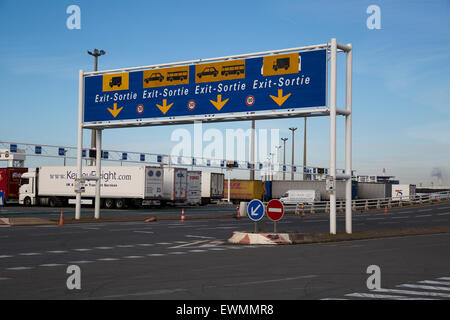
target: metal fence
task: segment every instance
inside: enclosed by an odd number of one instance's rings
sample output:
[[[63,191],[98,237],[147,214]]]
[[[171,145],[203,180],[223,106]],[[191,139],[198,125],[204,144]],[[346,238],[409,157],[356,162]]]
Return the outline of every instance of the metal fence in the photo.
[[[403,196],[387,198],[363,199],[352,200],[352,211],[355,213],[359,213],[372,210],[378,210],[411,206],[420,205],[443,202],[444,201],[450,201],[450,191],[443,192],[440,192],[424,194],[420,194],[411,196]],[[330,201],[318,201],[307,204],[298,203],[293,205],[285,205],[285,212],[298,215],[306,214],[325,213],[329,213],[330,209]],[[336,203],[337,213],[345,213],[345,200],[337,200]]]

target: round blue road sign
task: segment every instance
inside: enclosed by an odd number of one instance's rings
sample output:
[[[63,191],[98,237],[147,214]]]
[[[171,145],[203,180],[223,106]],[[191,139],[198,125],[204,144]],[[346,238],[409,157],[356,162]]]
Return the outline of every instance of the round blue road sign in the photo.
[[[256,199],[255,199],[251,201],[250,202],[247,207],[247,213],[250,219],[254,221],[259,221],[264,216],[265,210],[264,204],[260,200]]]

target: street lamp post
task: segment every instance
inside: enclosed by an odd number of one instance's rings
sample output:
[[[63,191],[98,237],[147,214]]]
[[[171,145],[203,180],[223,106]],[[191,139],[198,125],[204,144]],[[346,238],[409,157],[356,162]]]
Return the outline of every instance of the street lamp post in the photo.
[[[87,52],[89,55],[94,56],[95,60],[94,67],[94,71],[98,71],[98,57],[103,55],[107,53],[103,50],[98,50],[96,47],[93,52],[89,51],[87,51]],[[91,136],[91,149],[97,148],[96,147],[96,134],[98,132],[94,129],[92,129]],[[92,166],[94,161],[92,158],[90,161],[90,165]]]
[[[307,135],[306,131],[307,121],[307,117],[305,117],[304,120],[304,144],[303,161],[303,168],[306,168],[306,146],[307,140],[306,135]],[[303,180],[306,180],[306,173],[303,173]]]
[[[291,179],[293,182],[294,178],[294,147],[294,132],[298,129],[296,128],[290,128],[288,129],[292,131],[292,153],[291,170]]]
[[[285,173],[284,168],[286,164],[286,141],[289,139],[287,138],[281,138],[281,139],[283,142],[283,180],[285,180]]]

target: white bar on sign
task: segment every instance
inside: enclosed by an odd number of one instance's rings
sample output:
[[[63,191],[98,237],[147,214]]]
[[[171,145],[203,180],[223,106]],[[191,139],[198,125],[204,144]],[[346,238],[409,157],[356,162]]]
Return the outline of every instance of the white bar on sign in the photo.
[[[280,208],[269,208],[268,211],[271,212],[278,212],[278,213],[282,212],[282,209]]]

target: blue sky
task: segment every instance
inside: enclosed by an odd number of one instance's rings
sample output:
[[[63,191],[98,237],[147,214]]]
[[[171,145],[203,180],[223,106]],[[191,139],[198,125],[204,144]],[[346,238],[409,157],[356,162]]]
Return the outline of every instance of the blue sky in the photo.
[[[96,48],[103,49],[108,53],[100,58],[99,69],[106,69],[155,64],[295,47],[328,42],[333,36],[343,43],[352,43],[354,48],[353,101],[353,166],[361,174],[381,174],[382,168],[405,183],[430,184],[432,168],[440,168],[446,184],[450,183],[450,1],[351,1],[135,1],[10,1],[0,0],[0,109],[0,140],[45,144],[76,145],[77,129],[77,73],[79,69],[93,70],[93,58],[85,52]],[[174,144],[169,140],[174,127],[109,130],[104,133],[104,146],[108,148],[159,153],[168,153]],[[329,157],[329,118],[311,118],[308,123],[308,165],[327,166]],[[303,119],[257,121],[257,128],[279,128],[281,137],[290,137],[289,127],[298,127],[296,139],[296,162],[301,164],[303,145]],[[69,30],[66,26],[66,8],[74,3],[81,8],[81,30]],[[370,30],[366,27],[367,7],[374,4],[381,8],[381,30]],[[344,167],[344,119],[338,119],[338,167]],[[247,122],[208,125],[224,131],[228,128],[250,128]],[[343,87],[339,84],[338,103],[343,106]],[[343,84],[344,66],[340,65],[338,82]],[[291,151],[289,139],[287,151],[289,160]],[[176,126],[190,130],[193,126]]]

